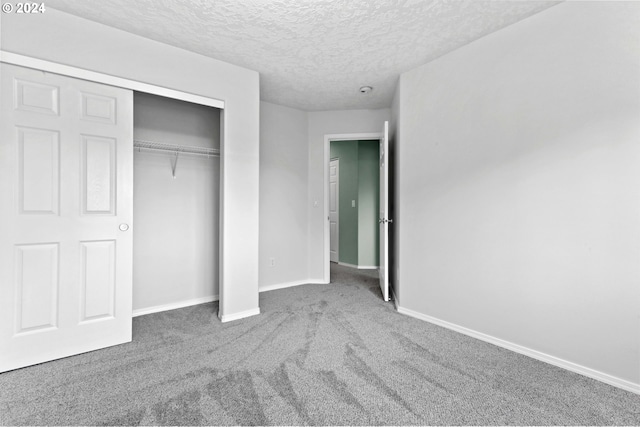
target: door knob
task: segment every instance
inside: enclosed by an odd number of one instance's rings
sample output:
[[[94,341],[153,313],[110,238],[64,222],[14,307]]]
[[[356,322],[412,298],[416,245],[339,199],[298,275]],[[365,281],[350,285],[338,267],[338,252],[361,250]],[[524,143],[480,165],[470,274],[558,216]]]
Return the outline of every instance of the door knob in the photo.
[[[123,223],[119,225],[119,230],[125,232],[123,231],[127,231],[129,229],[129,225],[125,223]]]

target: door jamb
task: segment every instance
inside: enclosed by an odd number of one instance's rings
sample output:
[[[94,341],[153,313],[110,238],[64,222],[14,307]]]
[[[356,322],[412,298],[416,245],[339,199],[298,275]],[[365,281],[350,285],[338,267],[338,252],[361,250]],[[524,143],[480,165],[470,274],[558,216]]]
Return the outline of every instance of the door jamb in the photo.
[[[330,141],[341,141],[350,140],[354,141],[361,140],[380,140],[383,136],[383,132],[377,132],[373,133],[359,133],[337,134],[324,134],[324,175],[323,179],[324,195],[324,218],[328,218],[324,222],[324,238],[323,261],[323,283],[330,284],[330,238],[329,215],[329,178],[330,156]]]

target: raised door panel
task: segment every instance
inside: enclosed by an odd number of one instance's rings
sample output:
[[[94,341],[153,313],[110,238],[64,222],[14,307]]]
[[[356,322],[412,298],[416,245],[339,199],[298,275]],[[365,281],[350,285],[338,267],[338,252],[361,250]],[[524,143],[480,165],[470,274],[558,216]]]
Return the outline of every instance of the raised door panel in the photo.
[[[84,214],[115,214],[116,182],[116,150],[117,140],[113,138],[108,138],[96,136],[82,135],[82,168],[83,172],[82,181],[82,209]]]
[[[14,280],[16,317],[15,330],[16,335],[27,333],[55,329],[58,323],[59,261],[59,245],[55,243],[49,244],[15,245],[15,278]]]
[[[330,212],[334,214],[337,210],[337,183],[335,182],[331,182],[330,185]]]
[[[82,92],[82,100],[81,119],[86,120],[116,125],[117,121],[116,110],[117,100],[115,97],[99,95],[97,94]]]
[[[338,251],[338,241],[337,226],[336,222],[332,221],[331,223],[330,221],[330,249],[333,253]]]
[[[82,264],[82,276],[81,280],[82,300],[81,321],[83,322],[114,317],[115,296],[116,262],[115,256],[116,244],[115,240],[103,241],[81,242]]]
[[[14,79],[14,104],[16,110],[55,115],[59,115],[59,92],[60,90],[58,86],[19,79]]]
[[[17,181],[20,204],[20,214],[59,214],[60,179],[59,142],[59,132],[52,130],[16,127],[18,150],[19,177]]]

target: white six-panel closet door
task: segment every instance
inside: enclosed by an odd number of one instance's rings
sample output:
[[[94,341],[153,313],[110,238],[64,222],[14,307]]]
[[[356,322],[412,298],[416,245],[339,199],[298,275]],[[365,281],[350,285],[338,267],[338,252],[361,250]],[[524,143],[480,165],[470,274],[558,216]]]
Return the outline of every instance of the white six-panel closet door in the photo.
[[[133,98],[132,91],[2,63],[1,67],[0,176],[0,372],[131,341],[132,295],[132,260]]]

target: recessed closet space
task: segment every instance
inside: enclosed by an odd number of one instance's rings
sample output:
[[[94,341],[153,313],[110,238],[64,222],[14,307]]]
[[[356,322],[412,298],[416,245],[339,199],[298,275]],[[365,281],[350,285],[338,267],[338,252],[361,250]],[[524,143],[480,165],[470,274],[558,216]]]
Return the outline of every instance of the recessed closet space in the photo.
[[[219,294],[220,158],[220,109],[143,93],[134,92],[134,184],[133,305],[134,315],[138,315],[216,300]]]

